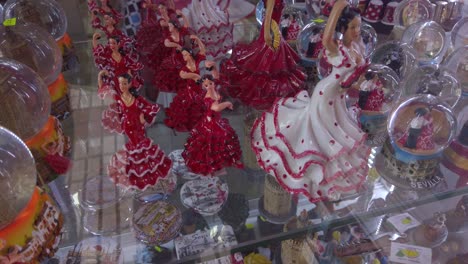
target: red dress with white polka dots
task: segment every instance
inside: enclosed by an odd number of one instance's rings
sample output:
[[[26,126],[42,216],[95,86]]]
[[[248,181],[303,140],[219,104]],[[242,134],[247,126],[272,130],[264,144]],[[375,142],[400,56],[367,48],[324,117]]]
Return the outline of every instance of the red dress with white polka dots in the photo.
[[[367,161],[370,150],[365,144],[366,135],[348,115],[345,100],[345,93],[341,88],[341,83],[347,82],[348,78],[354,78],[355,71],[361,69],[349,54],[347,48],[340,44],[338,54],[332,58],[327,51],[327,60],[333,67],[332,73],[319,82],[316,86],[311,97],[304,91],[297,93],[295,97],[283,98],[277,101],[273,106],[270,112],[266,112],[255,122],[252,132],[252,147],[256,154],[260,166],[265,170],[273,174],[283,187],[292,192],[305,194],[312,201],[327,199],[338,200],[342,194],[353,194],[359,189],[368,172]]]
[[[153,143],[151,139],[146,136],[145,128],[154,123],[159,106],[155,104],[151,104],[140,96],[136,98],[129,107],[120,99],[116,101],[122,118],[122,128],[129,140],[122,149],[112,156],[108,169],[108,174],[115,183],[126,189],[130,189],[143,190],[150,186],[154,186],[159,178],[163,178],[167,176],[171,167],[171,161],[157,145]],[[142,113],[145,120],[144,124],[139,120]]]

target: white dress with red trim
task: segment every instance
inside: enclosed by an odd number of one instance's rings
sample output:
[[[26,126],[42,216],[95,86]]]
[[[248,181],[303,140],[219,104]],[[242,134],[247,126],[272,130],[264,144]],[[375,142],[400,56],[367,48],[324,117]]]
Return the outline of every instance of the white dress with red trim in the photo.
[[[112,156],[108,169],[108,174],[115,183],[125,189],[144,190],[149,187],[156,185],[158,179],[166,177],[170,170],[172,162],[164,153],[157,144],[154,144],[150,138],[146,137],[145,127],[154,123],[156,119],[156,115],[159,110],[159,106],[155,104],[151,104],[140,96],[136,98],[130,106],[126,106],[122,100],[117,100],[116,104],[121,114],[122,128],[129,140],[122,149]],[[145,124],[142,124],[140,120],[140,114],[144,114]]]
[[[288,191],[305,194],[312,202],[325,199],[336,200],[342,195],[355,193],[359,189],[366,177],[368,171],[367,160],[370,150],[365,144],[366,135],[348,115],[345,103],[345,92],[340,90],[341,84],[349,82],[350,77],[355,79],[356,71],[360,71],[361,67],[350,57],[346,47],[339,45],[340,53],[334,57],[330,57],[327,51],[328,60],[333,66],[332,73],[319,82],[315,88],[311,98],[305,90],[297,93],[295,97],[281,98],[273,106],[270,112],[265,112],[255,123],[252,130],[252,147],[256,154],[260,166],[265,170],[273,174],[281,185]]]

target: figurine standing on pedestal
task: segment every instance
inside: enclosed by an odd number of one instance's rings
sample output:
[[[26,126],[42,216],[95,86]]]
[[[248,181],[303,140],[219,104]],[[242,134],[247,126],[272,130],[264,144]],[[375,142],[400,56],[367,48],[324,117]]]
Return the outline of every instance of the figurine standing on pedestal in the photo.
[[[221,117],[221,111],[227,108],[232,110],[233,106],[231,102],[221,102],[221,97],[217,91],[214,78],[210,75],[205,75],[202,79],[202,85],[206,92],[204,103],[206,108],[205,115],[197,125],[191,130],[190,135],[185,145],[185,149],[182,155],[187,165],[193,173],[205,175],[210,175],[226,167],[234,166],[242,169],[241,156],[242,154],[238,137],[234,130],[230,125],[227,119]]]
[[[206,61],[205,50],[205,46],[197,36],[191,35],[192,40],[196,41],[201,51],[196,56],[191,49],[183,48],[181,53],[186,64],[180,71],[180,76],[178,82],[183,84],[185,88],[179,91],[171,104],[166,110],[166,114],[167,118],[164,121],[167,126],[179,132],[186,132],[191,130],[202,118],[206,110],[203,101],[203,97],[205,93],[200,86],[198,82],[200,79],[200,62],[205,61],[205,66],[213,68],[214,62]],[[181,77],[184,80],[180,80]]]
[[[122,130],[129,140],[122,149],[112,156],[108,169],[108,174],[115,183],[126,189],[130,189],[145,190],[147,187],[154,186],[159,178],[165,178],[169,173],[171,166],[171,161],[157,145],[153,143],[151,139],[146,136],[145,128],[153,124],[156,119],[156,115],[159,110],[159,106],[155,104],[151,104],[142,97],[138,95],[135,88],[131,87],[131,76],[128,74],[122,74],[119,78],[120,95],[116,96],[117,106],[116,110],[120,113],[121,117]]]
[[[367,160],[370,150],[364,143],[367,136],[348,115],[345,100],[345,91],[340,87],[345,83],[349,83],[358,76],[362,66],[366,64],[360,49],[360,32],[361,20],[358,12],[348,6],[347,1],[339,0],[335,4],[325,29],[323,37],[323,44],[326,50],[325,55],[327,60],[333,67],[332,73],[319,82],[313,92],[313,96],[309,98],[307,91],[300,92],[294,97],[280,99],[273,106],[270,112],[265,112],[255,123],[252,132],[252,148],[256,153],[259,164],[263,169],[275,175],[277,180],[286,190],[307,195],[311,201],[327,199],[336,201],[342,194],[353,194],[359,189],[367,175],[368,168]],[[333,39],[336,31],[344,36],[342,41]]]
[[[253,107],[257,109],[265,110],[269,108],[278,97],[292,96],[305,87],[304,83],[306,76],[297,64],[299,57],[285,41],[281,36],[279,23],[281,18],[281,13],[284,6],[283,0],[262,0],[265,1],[266,11],[262,27],[259,38],[254,42],[248,45],[243,44],[239,44],[234,48],[232,57],[223,63],[221,67],[222,78],[224,82],[229,83],[228,88],[229,93],[232,97],[237,98],[245,104]]]

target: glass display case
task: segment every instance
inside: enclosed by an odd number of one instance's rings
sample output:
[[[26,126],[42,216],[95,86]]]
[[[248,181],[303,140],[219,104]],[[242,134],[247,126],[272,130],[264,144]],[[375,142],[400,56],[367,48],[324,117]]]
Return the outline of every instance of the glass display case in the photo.
[[[250,131],[259,112],[236,101],[232,111],[224,111],[222,116],[228,119],[240,139],[244,168],[227,167],[212,178],[207,178],[188,171],[181,154],[190,133],[176,132],[164,125],[165,114],[163,108],[171,98],[167,93],[159,93],[158,103],[162,106],[154,124],[145,132],[172,161],[172,170],[168,177],[158,182],[156,186],[140,191],[126,190],[115,185],[107,174],[112,155],[124,146],[127,139],[121,134],[106,132],[101,123],[102,112],[113,102],[98,97],[98,71],[93,60],[91,31],[87,41],[75,41],[75,50],[79,60],[79,67],[63,73],[68,85],[71,108],[70,116],[61,121],[64,134],[70,137],[72,167],[68,172],[44,186],[45,191],[54,199],[64,218],[60,244],[55,256],[47,259],[41,263],[311,263],[458,263],[468,260],[468,186],[457,184],[459,178],[468,177],[440,165],[437,180],[429,179],[418,181],[417,188],[399,180],[397,185],[385,171],[376,169],[376,163],[382,155],[386,137],[378,144],[372,144],[368,161],[369,169],[362,186],[356,194],[342,195],[339,200],[311,202],[305,195],[286,192],[272,176],[260,169],[250,145]],[[234,24],[234,39],[238,42],[248,43],[256,39],[261,30],[254,13]],[[387,42],[399,48],[398,40],[389,41],[389,35],[381,34],[377,27],[379,48]],[[151,82],[145,82],[139,94],[146,97],[157,92]],[[304,64],[308,73],[316,74],[315,61],[307,60]],[[414,64],[408,63],[400,74],[407,74]],[[87,16],[81,21],[68,21],[69,25],[76,23],[89,23]],[[386,77],[395,83],[399,76],[393,73]],[[446,128],[453,128],[455,117],[451,116]],[[461,88],[466,99],[466,83],[462,83]],[[291,1],[301,6],[310,1]],[[369,52],[369,58],[380,56]],[[445,148],[450,143],[446,134]],[[74,3],[81,8],[86,9],[85,5]],[[87,14],[86,10],[78,10],[82,14]],[[259,1],[250,0],[254,5]]]

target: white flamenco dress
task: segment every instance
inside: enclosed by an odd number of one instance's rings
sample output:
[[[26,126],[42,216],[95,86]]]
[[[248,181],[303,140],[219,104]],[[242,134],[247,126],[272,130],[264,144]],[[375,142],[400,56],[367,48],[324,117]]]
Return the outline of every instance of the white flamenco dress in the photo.
[[[368,170],[367,161],[370,150],[365,144],[366,135],[351,118],[348,114],[345,102],[345,92],[340,91],[340,84],[356,75],[363,65],[357,65],[349,55],[347,48],[340,44],[338,55],[332,57],[326,52],[327,60],[333,67],[332,73],[319,82],[315,88],[311,98],[306,91],[301,91],[293,97],[279,99],[272,107],[270,112],[266,112],[256,120],[252,130],[252,146],[260,166],[266,171],[272,173],[283,187],[290,192],[303,193],[313,202],[321,200],[337,200],[344,195],[353,194],[359,189],[366,177]]]
[[[246,16],[253,12],[254,6],[244,0],[193,0],[191,4],[184,11],[190,22],[191,27],[195,30],[197,35],[206,46],[206,52],[207,56],[211,56],[214,60],[219,60],[232,48],[234,43],[233,36],[233,22]]]

